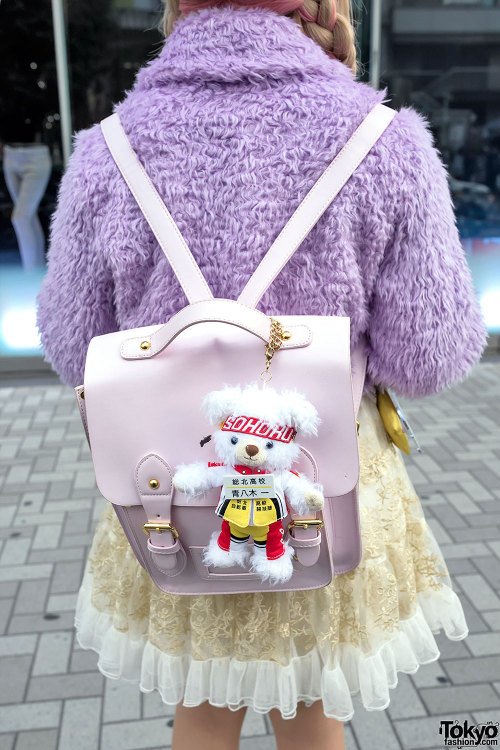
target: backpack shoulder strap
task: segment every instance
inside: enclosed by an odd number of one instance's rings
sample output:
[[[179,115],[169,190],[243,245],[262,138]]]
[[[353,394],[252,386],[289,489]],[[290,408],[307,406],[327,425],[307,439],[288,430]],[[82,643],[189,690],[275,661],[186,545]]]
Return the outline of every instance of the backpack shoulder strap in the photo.
[[[240,294],[238,302],[254,308],[263,295],[333,200],[395,116],[396,111],[382,104],[377,104],[368,114],[303,200],[279,234]]]
[[[392,120],[396,112],[383,104],[377,104],[371,111],[343,147],[303,200],[271,246],[238,298],[238,302],[254,308],[265,292],[358,166]],[[121,124],[119,117],[116,113],[101,121],[101,129],[112,156],[166,256],[190,303],[214,299],[211,291],[181,233],[135,153]]]
[[[101,121],[101,128],[107,145],[115,162],[157,239],[190,303],[213,299],[212,293],[180,231],[133,149],[119,119],[119,115],[115,113]]]

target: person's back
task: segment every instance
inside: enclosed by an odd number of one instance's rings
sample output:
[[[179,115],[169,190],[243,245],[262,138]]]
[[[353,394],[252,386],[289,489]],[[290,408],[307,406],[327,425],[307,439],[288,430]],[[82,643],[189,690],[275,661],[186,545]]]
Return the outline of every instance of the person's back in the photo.
[[[143,689],[160,688],[165,702],[230,706],[249,705],[266,712],[278,707],[282,716],[293,716],[300,701],[323,703],[324,715],[343,720],[351,717],[350,693],[360,689],[366,708],[382,709],[392,678],[381,669],[379,650],[397,631],[405,646],[393,657],[397,669],[409,670],[409,659],[430,660],[435,644],[423,615],[437,609],[430,628],[443,627],[452,638],[464,638],[467,630],[459,600],[449,587],[444,560],[429,555],[435,544],[428,526],[422,531],[420,506],[400,458],[384,432],[372,397],[374,387],[391,387],[403,395],[418,396],[438,392],[465,376],[482,354],[486,333],[455,223],[446,174],[426,120],[413,109],[403,107],[269,289],[259,307],[268,314],[330,314],[350,316],[352,348],[364,332],[368,342],[368,380],[359,418],[361,467],[360,504],[364,557],[358,568],[317,592],[249,596],[174,597],[152,589],[134,560],[123,561],[129,547],[121,529],[108,509],[100,522],[79,602],[77,622],[81,644],[99,650],[109,674],[138,678]],[[158,57],[139,72],[136,85],[116,108],[134,149],[176,222],[215,296],[235,299],[285,223],[361,121],[378,102],[388,102],[387,94],[357,81],[346,63],[331,58],[290,18],[265,8],[221,6],[190,13],[178,20]],[[165,322],[187,302],[158,244],[108,152],[99,125],[80,133],[62,187],[52,228],[49,268],[39,299],[39,323],[45,353],[66,383],[80,385],[89,338],[109,331]],[[137,633],[148,619],[145,654],[137,655]],[[96,634],[93,621],[109,619],[106,638]],[[119,642],[127,663],[110,664]],[[195,731],[179,715],[178,732]],[[274,716],[275,728],[283,743],[287,732]],[[295,725],[287,748],[302,736]],[[426,575],[415,575],[421,557],[425,562]],[[112,550],[105,542],[111,530],[115,541]],[[322,750],[319,731],[314,749]],[[95,593],[106,589],[105,602]]]
[[[235,299],[289,216],[375,103],[388,101],[386,94],[356,80],[347,65],[330,58],[290,19],[261,8],[212,8],[189,15],[176,25],[159,56],[139,72],[135,87],[116,109],[132,144],[179,227],[215,295]],[[353,345],[367,328],[373,347],[368,374],[413,396],[434,391],[466,373],[483,348],[478,306],[473,314],[470,279],[452,217],[446,174],[423,118],[412,108],[403,108],[298,250],[286,271],[275,280],[259,306],[266,312],[350,315]],[[73,324],[85,326],[85,340],[113,329],[163,323],[185,304],[185,297],[144,218],[108,152],[98,125],[78,135],[72,161],[61,190],[62,209],[54,220],[51,254],[65,253],[65,279],[51,280],[51,267],[40,298],[42,339],[47,355],[69,384],[82,383],[85,350],[80,339],[74,349],[66,336],[45,336],[46,317],[62,306]],[[435,341],[419,342],[417,320],[436,331]],[[440,359],[430,369],[422,348]],[[460,308],[455,303],[457,278],[463,289]],[[401,359],[400,365],[386,361],[386,350]]]

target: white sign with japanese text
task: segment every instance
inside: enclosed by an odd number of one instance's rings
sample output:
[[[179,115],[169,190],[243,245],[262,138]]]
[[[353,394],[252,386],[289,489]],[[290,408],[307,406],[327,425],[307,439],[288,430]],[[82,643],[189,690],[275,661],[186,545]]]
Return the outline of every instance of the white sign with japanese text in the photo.
[[[244,500],[257,499],[266,499],[276,497],[273,474],[267,474],[245,475],[238,474],[234,475],[229,475],[224,477],[223,490],[225,499],[231,500],[234,499]]]

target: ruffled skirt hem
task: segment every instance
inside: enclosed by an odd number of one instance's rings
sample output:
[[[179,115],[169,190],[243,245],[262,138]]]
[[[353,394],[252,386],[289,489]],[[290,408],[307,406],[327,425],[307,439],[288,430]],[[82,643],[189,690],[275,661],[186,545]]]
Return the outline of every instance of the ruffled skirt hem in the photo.
[[[398,627],[374,653],[366,654],[352,644],[341,643],[335,648],[331,665],[325,664],[317,647],[305,655],[293,657],[287,665],[265,660],[239,661],[231,657],[195,660],[189,654],[171,655],[160,650],[143,635],[134,636],[130,631],[120,632],[114,627],[112,615],[97,610],[91,603],[91,577],[87,573],[79,595],[75,618],[77,639],[82,649],[91,649],[99,653],[98,668],[104,676],[138,684],[141,691],[147,693],[158,690],[164,703],[170,705],[196,706],[208,701],[211,705],[237,710],[246,705],[258,713],[266,713],[272,709],[278,709],[284,718],[295,718],[298,701],[309,705],[321,699],[325,715],[343,722],[352,719],[354,712],[352,696],[359,695],[365,710],[385,710],[390,703],[389,690],[396,688],[399,672],[414,674],[421,665],[437,660],[440,654],[434,635],[442,630],[450,640],[461,640],[467,636],[468,630],[460,600],[453,590],[444,584],[440,590],[428,590],[417,594],[417,607],[413,616],[399,621]]]

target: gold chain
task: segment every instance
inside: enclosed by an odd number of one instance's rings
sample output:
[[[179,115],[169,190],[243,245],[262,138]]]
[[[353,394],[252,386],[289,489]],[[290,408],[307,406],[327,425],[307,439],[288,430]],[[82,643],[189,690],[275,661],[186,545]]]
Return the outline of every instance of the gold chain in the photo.
[[[272,379],[272,375],[269,370],[275,352],[279,350],[283,341],[283,333],[282,324],[273,318],[270,318],[271,323],[270,338],[266,345],[265,353],[266,357],[266,367],[261,373],[261,378],[264,382],[268,382]]]

